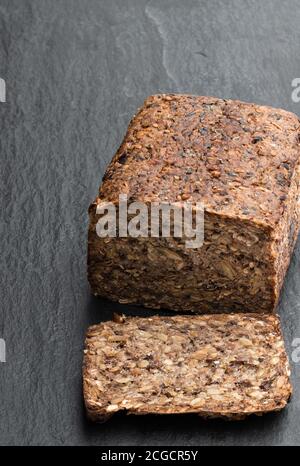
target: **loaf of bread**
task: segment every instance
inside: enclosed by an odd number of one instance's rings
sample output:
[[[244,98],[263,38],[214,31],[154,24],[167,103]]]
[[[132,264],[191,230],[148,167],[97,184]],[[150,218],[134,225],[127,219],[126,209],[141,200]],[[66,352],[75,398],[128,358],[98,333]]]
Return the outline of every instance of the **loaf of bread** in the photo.
[[[172,94],[150,96],[131,122],[121,146],[106,171],[98,196],[89,209],[90,218],[88,248],[88,277],[93,293],[123,303],[135,303],[154,308],[167,308],[180,311],[213,312],[272,312],[275,308],[299,229],[300,159],[300,125],[297,116],[286,111],[253,104],[214,98]],[[201,202],[204,206],[204,244],[197,248],[187,248],[184,239],[174,237],[99,237],[96,231],[98,205],[107,202],[118,204],[120,194],[126,194],[129,202],[138,201],[148,204],[155,202],[183,203],[188,201],[194,204]]]
[[[288,362],[281,334],[279,321],[277,315],[267,314],[228,313],[191,316],[181,315],[173,317],[129,318],[118,317],[117,321],[109,321],[90,327],[87,332],[84,352],[83,381],[85,403],[88,415],[93,421],[104,421],[119,410],[134,414],[165,414],[196,413],[204,417],[223,417],[229,419],[241,419],[248,415],[281,410],[289,400],[291,393]]]

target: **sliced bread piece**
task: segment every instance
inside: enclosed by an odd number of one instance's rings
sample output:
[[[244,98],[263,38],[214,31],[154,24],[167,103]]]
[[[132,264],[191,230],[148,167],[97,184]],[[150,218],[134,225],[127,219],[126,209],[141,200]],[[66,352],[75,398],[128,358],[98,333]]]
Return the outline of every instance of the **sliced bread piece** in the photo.
[[[94,421],[104,421],[115,413],[122,410],[134,414],[164,414],[195,413],[204,417],[224,417],[230,419],[241,419],[250,414],[260,414],[283,409],[291,396],[290,372],[280,328],[279,318],[275,315],[237,313],[239,314],[217,314],[193,316],[182,315],[173,317],[129,318],[122,317],[90,327],[87,333],[84,353],[83,382],[85,403],[88,415]]]

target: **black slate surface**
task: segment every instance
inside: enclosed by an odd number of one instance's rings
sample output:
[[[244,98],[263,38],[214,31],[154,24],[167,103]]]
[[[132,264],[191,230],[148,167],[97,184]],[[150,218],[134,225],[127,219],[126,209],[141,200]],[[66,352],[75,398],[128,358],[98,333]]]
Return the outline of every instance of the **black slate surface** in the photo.
[[[299,43],[300,39],[300,6],[298,0],[209,0],[205,1],[189,0],[80,0],[0,0],[0,77],[7,81],[7,103],[0,103],[1,235],[1,293],[0,338],[6,339],[7,363],[0,363],[0,445],[180,445],[285,445],[300,444],[299,416],[300,412],[299,363],[293,363],[294,399],[283,413],[236,423],[200,420],[196,417],[141,417],[117,416],[104,425],[92,425],[85,419],[81,390],[81,367],[84,332],[88,325],[110,317],[112,309],[125,309],[91,297],[86,277],[87,208],[97,191],[104,169],[120,142],[131,116],[147,95],[159,92],[184,92],[234,98],[282,107],[300,114],[300,103],[293,103],[291,81],[300,75]],[[293,338],[300,338],[299,242],[298,242],[279,305],[288,352],[291,357]],[[127,307],[125,311],[137,313],[137,309]]]

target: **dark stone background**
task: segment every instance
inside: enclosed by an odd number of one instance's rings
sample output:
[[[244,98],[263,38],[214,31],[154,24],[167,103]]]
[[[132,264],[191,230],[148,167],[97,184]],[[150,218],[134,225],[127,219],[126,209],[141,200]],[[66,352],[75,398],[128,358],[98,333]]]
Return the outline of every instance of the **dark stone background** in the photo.
[[[91,297],[86,277],[87,207],[95,196],[105,167],[120,143],[131,116],[147,95],[159,92],[183,92],[239,99],[286,108],[300,114],[300,105],[291,101],[291,80],[300,75],[300,6],[298,0],[184,0],[69,0],[0,0],[0,75],[7,83],[7,103],[0,103],[1,233],[1,291],[0,336],[7,341],[7,363],[0,363],[0,444],[5,445],[92,445],[154,445],[300,444],[299,414],[300,410],[299,364],[293,364],[294,397],[287,409],[280,414],[250,419],[244,422],[203,421],[194,416],[170,417],[143,417],[117,416],[104,425],[92,425],[85,419],[81,390],[81,367],[84,332],[88,325],[110,317],[112,309],[123,308]],[[279,305],[288,351],[291,356],[293,338],[300,337],[299,241]],[[128,312],[138,312],[133,308],[127,307]]]

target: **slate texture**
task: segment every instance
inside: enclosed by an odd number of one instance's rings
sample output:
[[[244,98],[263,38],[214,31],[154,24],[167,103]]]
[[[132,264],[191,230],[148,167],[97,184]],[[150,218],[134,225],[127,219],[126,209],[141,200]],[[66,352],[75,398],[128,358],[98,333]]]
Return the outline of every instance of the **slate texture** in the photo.
[[[0,102],[0,212],[1,301],[0,336],[6,343],[6,363],[0,363],[0,445],[13,445],[294,445],[300,445],[300,363],[292,362],[294,389],[294,398],[282,414],[249,419],[242,423],[207,422],[191,416],[177,418],[135,417],[117,416],[105,425],[93,425],[86,420],[83,408],[81,388],[81,365],[84,333],[88,325],[110,318],[112,310],[144,314],[133,307],[118,306],[91,297],[86,277],[87,208],[96,193],[105,167],[118,147],[131,116],[147,95],[159,92],[184,92],[245,100],[282,107],[300,114],[300,104],[291,101],[292,80],[300,76],[299,42],[300,38],[300,8],[298,0],[201,0],[60,0],[0,0],[0,77],[6,80],[7,103]],[[294,338],[300,338],[300,245],[298,241],[279,306],[288,352],[292,356]]]

